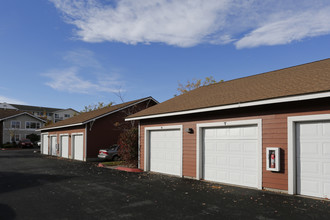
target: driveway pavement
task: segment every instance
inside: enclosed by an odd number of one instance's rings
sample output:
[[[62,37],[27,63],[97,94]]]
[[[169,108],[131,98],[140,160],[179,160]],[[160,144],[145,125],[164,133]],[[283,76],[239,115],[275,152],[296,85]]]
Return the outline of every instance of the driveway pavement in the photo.
[[[128,173],[121,171],[96,167],[97,164],[65,160],[33,153],[34,150],[0,151],[0,219],[329,219],[330,213],[330,201],[311,199],[257,190],[234,187],[194,180],[172,177],[164,175],[145,173]]]

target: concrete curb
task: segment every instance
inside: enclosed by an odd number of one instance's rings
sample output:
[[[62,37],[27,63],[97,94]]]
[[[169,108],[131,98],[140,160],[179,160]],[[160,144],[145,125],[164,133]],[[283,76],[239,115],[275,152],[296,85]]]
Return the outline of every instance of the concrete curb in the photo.
[[[121,171],[132,172],[141,173],[139,172],[144,172],[143,170],[136,168],[131,168],[119,166],[108,166],[104,165],[101,163],[100,163],[96,166],[99,167],[113,169],[119,170]]]
[[[143,172],[143,170],[136,168],[121,167],[118,167],[115,169],[128,172],[138,172],[136,173],[140,172]]]

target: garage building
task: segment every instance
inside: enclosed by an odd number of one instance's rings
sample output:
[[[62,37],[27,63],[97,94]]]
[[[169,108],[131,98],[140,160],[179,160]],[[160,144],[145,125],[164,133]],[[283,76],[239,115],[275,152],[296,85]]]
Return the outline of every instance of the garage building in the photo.
[[[156,100],[151,97],[141,99],[111,106],[78,115],[73,117],[47,126],[41,129],[41,153],[43,154],[83,161],[90,159],[97,158],[99,149],[109,147],[114,144],[117,144],[120,134],[126,129],[133,125],[131,122],[125,122],[125,117],[142,110],[150,107],[158,103]],[[136,124],[132,126],[138,126]]]
[[[274,189],[294,194],[325,198],[330,198],[330,59],[319,61],[265,73],[214,84],[193,90],[130,116],[126,120],[140,121],[140,168],[149,171],[216,182],[260,189]]]

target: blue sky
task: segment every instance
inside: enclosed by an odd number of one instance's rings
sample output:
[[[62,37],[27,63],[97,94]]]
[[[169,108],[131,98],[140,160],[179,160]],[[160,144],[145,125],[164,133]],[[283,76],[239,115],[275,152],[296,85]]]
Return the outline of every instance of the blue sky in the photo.
[[[267,1],[225,0],[179,0],[92,0],[86,1],[70,0],[1,0],[0,8],[0,102],[16,103],[52,107],[82,109],[86,105],[112,101],[122,103],[117,94],[119,90],[126,101],[151,96],[161,102],[171,98],[177,93],[178,82],[184,83],[188,80],[197,79],[213,76],[216,80],[228,80],[328,58],[330,49],[330,2],[319,0],[271,0]]]

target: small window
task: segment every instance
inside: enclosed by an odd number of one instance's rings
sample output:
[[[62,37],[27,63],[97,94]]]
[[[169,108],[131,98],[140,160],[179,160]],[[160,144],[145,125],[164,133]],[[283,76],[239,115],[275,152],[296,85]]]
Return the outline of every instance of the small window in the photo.
[[[55,118],[59,118],[59,115],[57,114],[55,114]]]
[[[69,118],[70,116],[70,114],[64,114],[64,117]]]
[[[41,127],[39,122],[26,122],[26,129],[39,129]]]
[[[19,129],[20,127],[20,121],[11,121],[11,128],[15,129]]]
[[[16,142],[20,141],[20,134],[15,134],[13,138],[15,140],[12,140]]]

